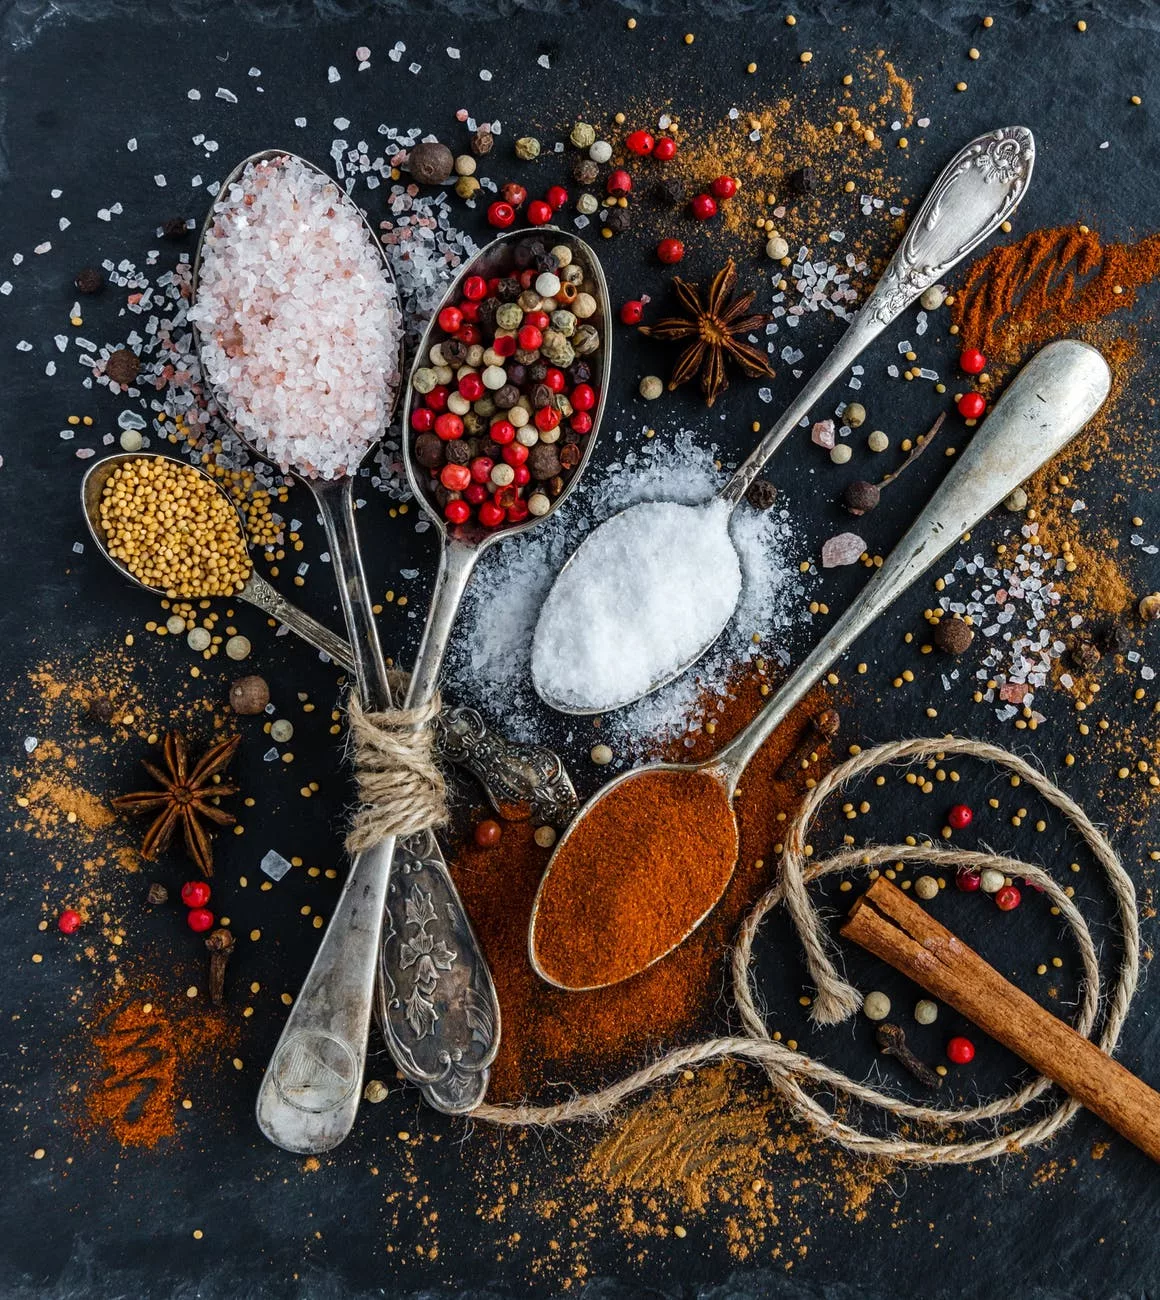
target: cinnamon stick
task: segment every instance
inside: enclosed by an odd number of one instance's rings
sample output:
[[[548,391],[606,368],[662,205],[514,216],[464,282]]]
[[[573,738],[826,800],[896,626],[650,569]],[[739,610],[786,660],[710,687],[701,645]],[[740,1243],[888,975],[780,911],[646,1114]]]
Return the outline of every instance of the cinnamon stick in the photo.
[[[878,879],[854,905],[840,933],[875,954],[971,1021],[1065,1091],[1151,1157],[1160,1163],[1160,1094],[1001,975],[967,945],[883,877]]]

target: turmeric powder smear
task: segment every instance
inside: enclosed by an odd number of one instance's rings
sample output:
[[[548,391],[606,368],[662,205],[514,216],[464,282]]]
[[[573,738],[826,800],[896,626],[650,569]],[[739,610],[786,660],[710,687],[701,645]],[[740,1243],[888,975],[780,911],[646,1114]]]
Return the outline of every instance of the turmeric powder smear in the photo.
[[[696,769],[646,769],[627,778],[596,803],[561,844],[542,887],[534,933],[535,958],[546,975],[564,988],[581,989],[614,983],[638,973],[676,946],[714,905],[728,884],[738,852],[737,828],[725,788],[715,777]]]
[[[1160,232],[1133,244],[1103,243],[1097,233],[1076,226],[1038,230],[1013,244],[997,247],[972,264],[953,304],[952,317],[964,345],[979,348],[992,361],[1015,364],[1029,351],[1136,303],[1136,290],[1160,277]]]

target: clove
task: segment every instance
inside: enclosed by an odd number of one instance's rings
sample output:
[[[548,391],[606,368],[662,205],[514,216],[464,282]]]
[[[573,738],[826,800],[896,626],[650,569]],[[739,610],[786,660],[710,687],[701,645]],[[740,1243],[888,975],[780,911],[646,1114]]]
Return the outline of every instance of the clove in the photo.
[[[776,772],[776,779],[780,781],[787,780],[817,759],[816,749],[823,746],[836,736],[840,726],[840,716],[835,709],[827,709],[809,721],[797,743]]]
[[[900,1026],[888,1023],[882,1023],[877,1027],[876,1034],[877,1041],[882,1053],[894,1057],[917,1079],[927,1087],[940,1088],[943,1078],[932,1068],[918,1058],[906,1044],[904,1031]]]
[[[217,928],[205,939],[205,945],[210,954],[209,963],[209,985],[212,1004],[220,1006],[224,1000],[224,983],[227,965],[235,942],[233,934],[226,928]]]

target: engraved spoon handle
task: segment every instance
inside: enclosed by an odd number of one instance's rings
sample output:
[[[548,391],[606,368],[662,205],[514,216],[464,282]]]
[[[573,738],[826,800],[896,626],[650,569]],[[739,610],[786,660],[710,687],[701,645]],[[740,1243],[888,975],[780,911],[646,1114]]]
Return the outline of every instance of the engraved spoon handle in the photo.
[[[350,643],[289,601],[261,575],[254,570],[239,595],[244,600],[282,623],[303,640],[325,654],[331,660],[352,673],[356,670]]]
[[[773,453],[810,412],[812,406],[872,342],[900,313],[999,228],[1021,201],[1029,184],[1035,157],[1033,135],[1024,127],[1009,127],[980,136],[961,149],[937,178],[880,280],[826,360],[720,492],[721,499],[736,507]]]

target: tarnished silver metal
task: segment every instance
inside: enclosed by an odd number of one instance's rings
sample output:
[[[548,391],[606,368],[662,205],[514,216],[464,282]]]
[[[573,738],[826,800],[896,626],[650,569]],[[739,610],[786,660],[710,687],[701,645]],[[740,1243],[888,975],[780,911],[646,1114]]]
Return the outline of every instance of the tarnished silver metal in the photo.
[[[496,811],[511,821],[531,816],[560,826],[573,814],[578,800],[560,757],[545,747],[520,745],[493,731],[475,710],[451,707],[441,712],[436,724],[436,744],[440,759],[463,768],[477,778]],[[269,614],[349,673],[356,672],[350,643],[293,604],[254,570],[235,596]],[[92,464],[84,475],[81,488],[83,512],[92,539],[102,554],[127,580],[164,598],[166,591],[143,583],[120,561],[111,555],[99,519],[99,501],[109,476],[122,463],[149,457],[166,460],[196,471],[233,506],[222,486],[195,465],[156,452],[119,453]],[[238,511],[240,533],[244,539],[245,522]]]
[[[719,492],[719,497],[735,509],[770,457],[810,413],[812,407],[881,332],[928,288],[938,283],[948,271],[994,233],[1013,212],[1026,193],[1034,166],[1035,148],[1030,130],[1010,126],[976,138],[956,154],[933,185],[881,278],[821,367],[807,382],[784,413]],[[683,673],[709,649],[730,621],[727,617],[697,652],[642,693],[623,699],[609,699],[582,709],[550,697],[539,680],[532,679],[538,694],[555,710],[575,715],[589,715],[623,707],[651,693]]]
[[[913,524],[851,605],[746,728],[712,757],[697,765],[654,764],[646,770],[699,770],[715,778],[731,801],[748,762],[832,665],[883,612],[989,511],[1066,446],[1102,405],[1112,385],[1110,371],[1099,351],[1082,342],[1067,340],[1049,344],[1033,357],[1010,384]],[[538,975],[555,984],[539,965],[534,948],[539,899],[557,856],[585,815],[616,786],[641,774],[638,768],[613,779],[586,803],[557,845],[538,890],[529,925],[529,958]],[[665,951],[672,951],[708,914],[708,910],[692,928]]]
[[[413,461],[409,432],[414,386],[408,381],[402,415],[404,461],[411,487],[437,528],[441,543],[440,561],[424,633],[413,666],[404,706],[415,709],[434,697],[454,621],[468,581],[478,559],[492,544],[529,529],[554,512],[576,486],[592,452],[604,409],[611,344],[610,301],[602,267],[590,247],[575,235],[545,226],[554,242],[567,245],[593,286],[598,305],[595,322],[602,327],[602,347],[593,359],[593,384],[599,392],[592,427],[579,462],[566,488],[553,502],[548,516],[530,517],[521,524],[489,531],[474,521],[453,526],[428,502],[424,478]],[[483,1018],[453,1015],[449,1003],[446,1022],[459,1030],[453,1047],[450,1027],[444,1037],[445,1050],[438,1053],[445,1075],[424,1085],[425,1096],[435,1105],[452,1112],[469,1109],[481,1099],[486,1088],[486,1071],[499,1045],[499,1007],[488,974],[490,1040],[478,1042]],[[410,943],[406,926],[398,923],[396,895],[392,894],[380,957],[379,1022],[396,1060],[409,1052],[418,1062],[430,1058],[430,1045],[414,1041],[426,1037],[423,1018],[414,1023],[407,1015],[403,991]],[[461,299],[463,281],[470,275],[490,276],[503,268],[508,244],[530,236],[523,231],[506,234],[491,242],[464,267],[433,314],[418,348],[411,374],[425,364],[442,306]],[[443,858],[432,836],[422,852],[404,858],[413,877],[420,869],[428,875]],[[481,981],[469,979],[465,983],[482,994]]]
[[[260,1088],[256,1109],[259,1126],[271,1141],[288,1150],[310,1154],[331,1149],[348,1135],[358,1108],[394,844],[393,837],[355,857],[319,949],[297,997]],[[348,634],[359,696],[365,708],[378,711],[393,704],[362,563],[354,517],[353,480],[349,475],[328,481],[295,474],[312,494],[321,514]],[[453,961],[487,969],[469,925],[464,923]],[[288,156],[326,176],[309,161],[282,150],[264,150],[243,160],[224,181],[220,193],[237,181],[250,163]],[[342,196],[363,223],[393,291],[394,278],[380,240],[356,204]],[[214,220],[212,209],[202,226],[194,262],[193,290],[195,298],[205,240]],[[442,868],[444,893],[458,905],[458,895],[441,859],[431,870]],[[429,1089],[431,1081],[424,1075],[414,1081]],[[405,1056],[397,1062],[405,1075],[408,1069]],[[391,414],[400,394],[392,393]]]
[[[483,788],[494,809],[508,821],[532,820],[562,828],[571,819],[579,805],[575,789],[561,758],[546,746],[516,743],[490,729],[476,710],[462,706],[444,707],[436,722],[441,756],[473,773]]]
[[[246,546],[245,522],[236,506],[218,482],[197,467],[177,458],[154,452],[116,453],[92,464],[83,476],[81,487],[83,511],[90,534],[101,553],[131,582],[162,597],[166,596],[166,590],[143,583],[119,560],[110,554],[99,516],[100,500],[109,477],[122,464],[147,458],[167,461],[198,473],[228,502],[238,515],[240,536]],[[278,620],[304,640],[344,667],[353,669],[349,643],[283,597],[255,568],[234,598],[247,602]]]

